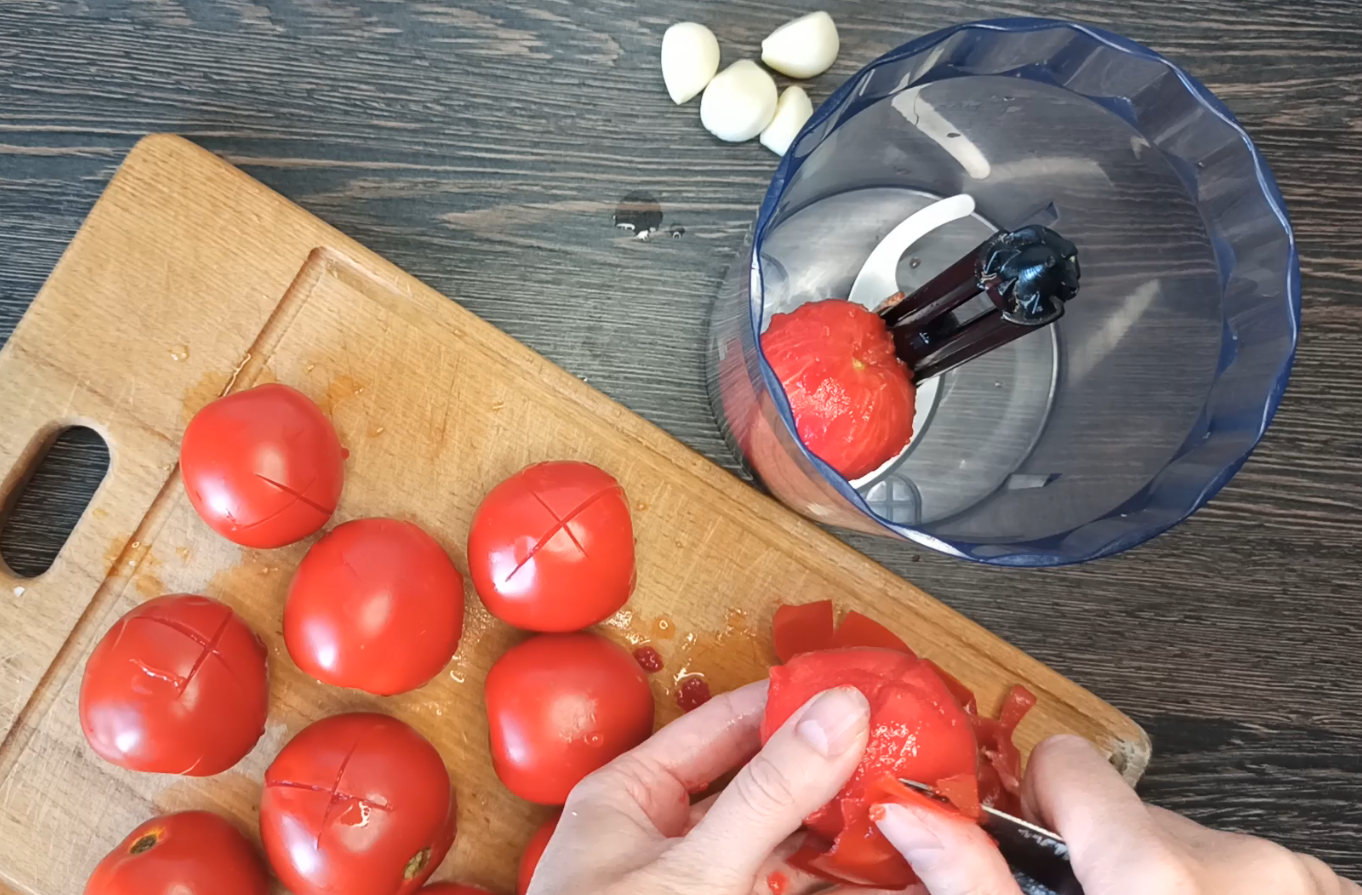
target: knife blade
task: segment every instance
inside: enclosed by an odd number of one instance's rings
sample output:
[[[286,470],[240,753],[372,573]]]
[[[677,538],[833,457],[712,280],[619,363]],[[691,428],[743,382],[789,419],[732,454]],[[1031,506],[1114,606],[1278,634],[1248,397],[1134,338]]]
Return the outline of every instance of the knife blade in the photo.
[[[996,842],[1024,895],[1083,895],[1083,890],[1074,873],[1069,858],[1069,847],[1059,835],[1043,827],[988,806],[981,806],[984,815],[980,825]],[[900,780],[903,784],[943,801],[947,801],[932,787],[912,780]]]

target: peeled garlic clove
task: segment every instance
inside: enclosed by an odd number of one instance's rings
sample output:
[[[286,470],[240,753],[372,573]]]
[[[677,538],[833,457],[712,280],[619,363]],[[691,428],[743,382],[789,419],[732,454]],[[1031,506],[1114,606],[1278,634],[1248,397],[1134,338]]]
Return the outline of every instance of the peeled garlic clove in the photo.
[[[788,150],[792,142],[812,114],[813,110],[811,102],[806,92],[800,86],[794,85],[787,88],[780,96],[773,119],[760,135],[760,143],[782,157]]]
[[[766,128],[774,116],[778,102],[776,85],[768,73],[751,60],[739,60],[715,76],[704,90],[700,110],[702,123],[713,135],[726,142],[742,142],[757,136]]]
[[[793,78],[811,78],[829,69],[835,61],[840,47],[839,37],[834,21],[827,12],[819,11],[794,20],[780,27],[762,42],[762,61],[772,69]]]
[[[683,104],[701,93],[717,72],[720,60],[720,48],[716,36],[705,26],[692,21],[671,25],[664,34],[661,49],[661,65],[664,81],[670,96],[676,104]]]

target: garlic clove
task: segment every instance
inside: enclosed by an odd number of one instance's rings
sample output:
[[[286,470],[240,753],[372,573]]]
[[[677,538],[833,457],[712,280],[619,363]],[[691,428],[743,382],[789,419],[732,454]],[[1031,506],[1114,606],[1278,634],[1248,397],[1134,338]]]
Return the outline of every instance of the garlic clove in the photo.
[[[776,85],[770,74],[750,60],[739,60],[715,76],[704,90],[700,111],[702,123],[713,135],[726,142],[742,142],[757,136],[764,130],[774,117],[778,101]]]
[[[704,25],[692,21],[671,25],[664,34],[661,49],[661,65],[664,82],[671,98],[677,104],[684,104],[702,92],[717,72],[720,60],[720,46],[713,32]]]
[[[818,11],[789,22],[774,31],[762,44],[762,61],[769,67],[792,78],[811,78],[828,70],[836,60],[840,47],[839,37],[834,21],[826,11]]]
[[[761,132],[760,143],[781,157],[786,153],[794,139],[812,115],[813,110],[811,101],[804,89],[797,85],[791,85],[780,95],[773,118],[766,128]]]

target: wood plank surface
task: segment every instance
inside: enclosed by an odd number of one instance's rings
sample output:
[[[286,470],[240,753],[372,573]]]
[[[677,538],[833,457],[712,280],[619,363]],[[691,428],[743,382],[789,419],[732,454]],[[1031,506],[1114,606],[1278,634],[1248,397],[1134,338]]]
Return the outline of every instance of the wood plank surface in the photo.
[[[629,647],[650,641],[667,663],[652,679],[660,725],[680,715],[674,690],[684,676],[702,674],[717,693],[763,678],[774,657],[769,647],[772,610],[781,602],[825,599],[880,619],[974,690],[988,712],[1015,682],[1037,693],[1038,702],[1016,733],[1023,753],[1048,734],[1071,731],[1094,741],[1133,782],[1149,761],[1149,740],[1130,719],[716,467],[645,421],[197,146],[173,135],[139,142],[92,212],[0,357],[0,391],[14,397],[0,440],[0,476],[12,482],[60,426],[86,422],[109,443],[110,471],[50,571],[21,580],[0,568],[0,652],[9,657],[0,696],[0,878],[41,895],[72,891],[126,831],[154,812],[210,806],[254,829],[264,769],[286,740],[313,720],[350,709],[386,711],[412,724],[442,751],[460,798],[460,835],[440,875],[508,890],[522,846],[549,812],[511,796],[492,771],[481,692],[488,668],[521,635],[488,615],[470,591],[470,620],[457,657],[429,685],[387,700],[317,684],[287,659],[282,640],[282,610],[290,574],[315,538],[277,551],[241,549],[210,531],[189,505],[176,463],[180,434],[193,413],[218,396],[276,380],[306,391],[329,415],[349,453],[344,494],[334,522],[385,515],[413,521],[437,538],[461,567],[473,510],[493,485],[534,461],[582,458],[619,478],[635,519],[639,585],[624,609],[603,624],[603,632]],[[201,593],[229,603],[264,639],[271,656],[271,716],[260,744],[235,768],[210,780],[127,772],[101,761],[85,744],[76,709],[84,661],[112,621],[143,600],[167,593]]]
[[[721,147],[699,128],[694,107],[673,108],[658,82],[655,52],[666,24],[691,17],[718,31],[728,60],[752,54],[771,27],[815,5],[810,0],[583,4],[537,0],[398,4],[368,0],[10,0],[0,6],[0,338],[8,335],[135,139],[153,130],[185,133],[717,461],[733,466],[709,413],[703,385],[703,342],[708,304],[764,192],[775,159],[758,146]],[[1152,733],[1157,751],[1142,790],[1153,801],[1223,827],[1272,837],[1362,878],[1362,789],[1362,602],[1357,598],[1362,517],[1362,372],[1362,229],[1356,210],[1362,197],[1362,6],[1339,0],[1062,1],[1057,3],[832,0],[845,48],[835,69],[811,85],[815,103],[864,62],[904,39],[964,19],[1039,13],[1080,19],[1119,31],[1173,57],[1216,90],[1255,137],[1286,195],[1302,250],[1305,293],[1302,338],[1292,385],[1264,444],[1226,490],[1194,519],[1127,556],[1046,573],[979,568],[869,537],[847,538],[860,549],[1132,714]],[[613,228],[611,214],[622,196],[639,189],[657,197],[678,237],[639,242]],[[14,535],[39,546],[49,532]]]

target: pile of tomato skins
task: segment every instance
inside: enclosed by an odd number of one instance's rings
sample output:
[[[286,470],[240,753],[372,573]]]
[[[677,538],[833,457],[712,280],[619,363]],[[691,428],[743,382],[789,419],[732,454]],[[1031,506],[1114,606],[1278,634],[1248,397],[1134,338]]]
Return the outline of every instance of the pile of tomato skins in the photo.
[[[585,629],[618,612],[635,588],[633,527],[624,491],[611,475],[587,463],[564,461],[533,465],[494,487],[475,512],[466,553],[474,588],[491,615],[533,634],[497,659],[484,684],[493,768],[511,792],[539,804],[562,805],[578,781],[651,735],[655,704],[645,671],[657,671],[656,654],[635,653]],[[94,869],[85,895],[268,895],[272,874],[295,895],[485,895],[482,889],[447,882],[423,887],[454,841],[457,810],[453,784],[438,750],[407,724],[380,713],[329,716],[303,729],[284,746],[265,773],[259,827],[269,870],[248,840],[228,820],[201,810],[156,817],[136,828]],[[1016,810],[1020,760],[1011,735],[1035,697],[1014,687],[996,719],[980,716],[972,692],[878,623],[853,611],[837,626],[831,601],[777,608],[773,644],[782,664],[771,669],[763,742],[817,693],[835,686],[856,686],[872,703],[871,736],[864,760],[837,798],[807,818],[806,840],[789,865],[830,881],[883,888],[905,888],[917,879],[870,821],[871,806],[890,801],[932,807],[966,822],[979,819],[981,803]],[[136,771],[203,776],[221,773],[240,761],[262,736],[268,709],[267,649],[245,621],[224,603],[196,595],[168,595],[141,604],[111,626],[88,658],[80,694],[80,720],[89,745],[105,760]],[[464,621],[463,578],[437,541],[412,523],[374,517],[339,524],[314,543],[292,577],[283,616],[284,644],[298,668],[323,683],[387,696],[418,688],[440,673],[458,648]],[[285,385],[269,384],[221,398],[197,413],[182,438],[181,471],[189,500],[207,525],[236,544],[264,550],[294,543],[321,531],[340,502],[346,455],[329,420],[309,398]],[[520,863],[517,892],[524,895],[557,820],[537,830]],[[932,785],[946,801],[934,801],[898,783],[902,778]]]

